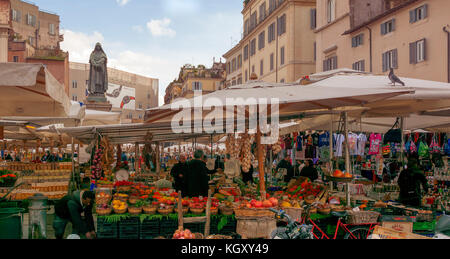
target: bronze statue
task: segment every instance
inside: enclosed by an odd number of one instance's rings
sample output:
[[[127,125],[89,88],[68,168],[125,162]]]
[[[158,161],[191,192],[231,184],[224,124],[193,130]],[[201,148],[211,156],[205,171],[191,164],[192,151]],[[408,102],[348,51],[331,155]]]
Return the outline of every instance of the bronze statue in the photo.
[[[105,98],[105,93],[107,92],[108,86],[107,62],[107,57],[100,43],[97,43],[94,50],[91,54],[89,64],[90,62],[90,70],[88,90],[89,92],[89,96],[96,97]]]

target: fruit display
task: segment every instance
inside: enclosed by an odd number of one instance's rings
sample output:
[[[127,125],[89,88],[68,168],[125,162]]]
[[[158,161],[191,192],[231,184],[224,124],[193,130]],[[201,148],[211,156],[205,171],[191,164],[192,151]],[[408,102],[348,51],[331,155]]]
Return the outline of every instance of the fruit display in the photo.
[[[307,182],[304,182],[299,185],[295,185],[288,189],[287,194],[287,195],[290,198],[303,200],[305,197],[312,196],[316,196],[324,190],[323,186],[318,184],[314,184],[309,181],[305,181]]]
[[[126,202],[119,200],[113,200],[112,204],[113,206],[114,212],[117,214],[123,214],[127,211],[128,207]]]
[[[97,189],[96,192],[96,198],[95,202],[99,205],[103,205],[108,204],[111,200],[112,196],[111,191],[110,189]]]
[[[174,239],[195,239],[195,235],[189,230],[188,229],[184,230],[180,228],[174,233],[173,238]]]
[[[353,175],[347,172],[345,172],[345,173],[340,170],[339,171],[338,169],[333,172],[333,177],[340,178],[353,178]]]

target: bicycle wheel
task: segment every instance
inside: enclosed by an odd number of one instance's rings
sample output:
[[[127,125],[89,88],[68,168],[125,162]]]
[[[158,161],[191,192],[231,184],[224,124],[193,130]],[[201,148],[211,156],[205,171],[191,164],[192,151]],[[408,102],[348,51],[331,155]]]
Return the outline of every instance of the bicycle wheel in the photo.
[[[370,229],[369,227],[357,226],[359,227],[352,228],[349,233],[347,232],[344,237],[344,239],[367,239],[370,234]]]

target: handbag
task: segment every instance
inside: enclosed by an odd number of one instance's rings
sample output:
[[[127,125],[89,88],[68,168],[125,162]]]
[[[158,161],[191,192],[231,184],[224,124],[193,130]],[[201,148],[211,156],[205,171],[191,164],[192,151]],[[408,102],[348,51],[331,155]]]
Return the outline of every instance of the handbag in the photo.
[[[399,127],[399,118],[397,118],[397,120],[392,128],[385,134],[384,139],[384,144],[391,143],[401,143],[401,133],[402,133],[401,129],[397,128]]]
[[[437,138],[435,134],[434,133],[433,138],[430,146],[431,152],[432,153],[436,153],[440,154],[442,151],[442,150],[437,141]]]

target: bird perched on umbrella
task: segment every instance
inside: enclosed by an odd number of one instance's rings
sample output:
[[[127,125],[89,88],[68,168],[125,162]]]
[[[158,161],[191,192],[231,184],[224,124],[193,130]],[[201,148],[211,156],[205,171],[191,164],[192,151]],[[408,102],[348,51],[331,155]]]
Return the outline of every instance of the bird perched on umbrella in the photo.
[[[403,86],[405,86],[405,83],[400,80],[394,73],[394,69],[392,68],[390,68],[389,78],[394,85],[394,87],[396,83],[398,83],[402,85]]]

